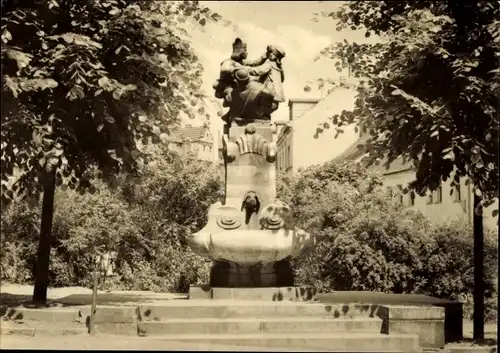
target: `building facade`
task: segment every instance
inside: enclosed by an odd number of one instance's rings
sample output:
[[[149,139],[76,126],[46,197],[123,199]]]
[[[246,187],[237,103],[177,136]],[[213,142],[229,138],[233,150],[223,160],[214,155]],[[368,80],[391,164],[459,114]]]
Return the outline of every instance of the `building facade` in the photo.
[[[343,110],[353,110],[356,89],[347,87],[339,87],[322,99],[289,99],[289,121],[285,123],[278,134],[277,143],[277,159],[276,164],[278,172],[289,172],[296,173],[301,169],[317,164],[322,164],[337,157],[345,151],[347,146],[351,145],[358,140],[359,136],[355,131],[354,127],[349,127],[336,137],[334,128],[325,129],[324,124],[329,122],[329,117]],[[318,134],[317,128],[325,130]]]
[[[289,107],[290,121],[285,124],[278,135],[277,144],[277,171],[283,173],[297,173],[302,168],[317,164],[321,164],[333,160],[338,162],[345,161],[359,162],[363,155],[363,150],[357,147],[365,142],[368,136],[361,136],[356,131],[354,126],[348,126],[343,129],[344,133],[334,138],[335,130],[327,129],[318,137],[315,130],[331,116],[343,110],[351,110],[354,105],[355,89],[338,89],[321,101],[315,100],[289,100]],[[370,167],[370,171],[379,173],[382,177],[383,186],[396,203],[417,209],[435,223],[460,219],[472,224],[474,210],[472,185],[462,180],[459,188],[451,187],[451,181],[443,182],[438,189],[423,196],[403,192],[410,182],[415,179],[415,171],[411,165],[402,163],[399,159],[394,161],[388,170],[381,165]],[[492,211],[498,208],[498,202],[483,211],[484,227],[494,231],[498,228],[498,217],[492,217]]]
[[[218,157],[218,149],[208,126],[205,125],[201,126],[195,126],[188,125],[174,130],[170,133],[168,140],[168,145],[170,150],[175,151],[185,150],[187,149],[194,153],[197,159],[210,162],[217,163],[219,162]]]
[[[413,207],[421,212],[434,223],[456,220],[462,220],[470,224],[473,222],[474,210],[474,197],[472,184],[466,183],[465,179],[460,180],[460,186],[452,186],[451,181],[442,182],[436,190],[430,191],[424,196],[417,195],[413,192],[404,193],[404,189],[415,179],[416,172],[412,166],[408,164],[404,164],[401,160],[395,160],[388,169],[381,166],[370,168],[370,170],[381,174],[384,187],[395,203],[403,205],[407,207]],[[493,231],[497,229],[498,217],[492,217],[492,211],[498,207],[498,203],[483,210],[483,226]]]

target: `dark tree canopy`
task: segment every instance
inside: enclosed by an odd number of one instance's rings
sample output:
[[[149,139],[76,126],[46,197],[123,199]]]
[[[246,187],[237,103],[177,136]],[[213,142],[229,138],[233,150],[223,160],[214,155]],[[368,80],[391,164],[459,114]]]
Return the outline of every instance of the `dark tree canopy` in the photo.
[[[205,115],[203,97],[200,92],[202,67],[189,43],[188,34],[179,24],[193,18],[202,26],[221,17],[193,1],[79,0],[4,0],[2,4],[2,101],[1,136],[2,204],[8,203],[16,193],[36,200],[42,189],[41,180],[48,174],[56,173],[57,185],[84,190],[92,188],[86,176],[91,169],[99,170],[100,176],[113,183],[115,175],[122,172],[133,175],[145,157],[137,148],[137,142],[157,143],[165,139],[170,126],[177,123],[180,111],[192,116]],[[20,171],[20,176],[10,189],[6,183],[16,171]]]
[[[349,28],[366,30],[366,37],[376,34],[382,39],[375,44],[335,43],[321,53],[337,60],[338,71],[349,66],[353,75],[362,79],[355,109],[331,117],[338,130],[344,125],[353,124],[370,137],[364,146],[368,165],[384,162],[388,165],[397,158],[412,162],[417,170],[416,179],[410,186],[420,194],[438,187],[440,181],[452,178],[452,185],[465,176],[473,183],[476,194],[488,205],[498,196],[498,140],[500,97],[500,7],[499,1],[437,1],[394,2],[384,1],[350,1],[336,13],[322,14],[338,21],[337,30]]]

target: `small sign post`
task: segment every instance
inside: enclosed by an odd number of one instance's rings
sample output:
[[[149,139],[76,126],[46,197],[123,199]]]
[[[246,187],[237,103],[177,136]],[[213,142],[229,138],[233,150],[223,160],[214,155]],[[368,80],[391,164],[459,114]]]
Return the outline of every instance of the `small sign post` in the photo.
[[[96,304],[97,300],[98,280],[98,266],[100,265],[100,261],[98,261],[95,265],[93,275],[93,290],[92,297],[91,310],[89,324],[89,334],[92,336],[96,336],[95,323]]]

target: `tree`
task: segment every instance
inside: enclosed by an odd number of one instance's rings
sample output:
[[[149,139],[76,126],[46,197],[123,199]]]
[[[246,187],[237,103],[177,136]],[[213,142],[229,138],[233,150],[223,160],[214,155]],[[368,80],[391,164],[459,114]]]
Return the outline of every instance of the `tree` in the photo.
[[[212,166],[183,154],[179,156],[167,151],[163,144],[149,147],[153,161],[140,167],[142,182],[138,185],[118,175],[118,189],[112,190],[99,179],[93,182],[97,192],[80,195],[76,190],[58,188],[55,195],[55,208],[52,232],[53,238],[49,275],[51,286],[89,286],[93,280],[87,275],[95,269],[96,255],[110,254],[115,275],[106,278],[105,271],[101,272],[100,288],[119,290],[143,290],[185,292],[191,283],[206,283],[209,277],[210,262],[191,252],[185,237],[203,227],[206,222],[208,209],[222,195],[223,185],[220,181],[220,173],[216,166]],[[0,255],[1,280],[16,283],[30,283],[33,278],[33,264],[36,259],[36,245],[38,241],[38,224],[40,220],[40,207],[30,207],[24,200],[14,200],[2,214],[0,238],[3,251]]]
[[[409,186],[421,195],[438,187],[440,182],[452,178],[452,184],[457,184],[463,176],[473,183],[475,203],[476,278],[474,338],[484,338],[482,266],[483,256],[482,207],[491,205],[498,196],[498,141],[500,92],[500,5],[498,1],[486,0],[477,2],[429,1],[399,2],[377,1],[372,2],[354,1],[344,5],[338,12],[326,14],[338,21],[337,30],[348,28],[366,30],[366,38],[375,33],[381,40],[378,44],[337,43],[325,49],[323,55],[344,58],[351,52],[355,53],[355,60],[350,63],[355,76],[363,78],[366,82],[360,86],[355,110],[331,117],[338,130],[344,124],[356,124],[368,137],[365,147],[367,165],[385,160],[387,166],[397,158],[412,162],[416,169],[416,179]]]
[[[43,192],[43,200],[37,270],[33,300],[46,302],[54,193],[56,186],[93,192],[92,177],[96,176],[105,180],[111,185],[116,185],[116,174],[123,173],[133,177],[138,174],[138,166],[147,161],[147,155],[139,151],[136,144],[139,140],[146,144],[165,140],[171,125],[177,122],[179,113],[184,112],[191,116],[204,113],[202,96],[200,92],[202,67],[189,44],[187,31],[179,24],[192,16],[202,25],[220,18],[194,1],[175,2],[122,0],[39,0],[33,1],[2,1],[2,93],[1,142],[2,205],[7,204],[17,195],[35,202]],[[15,173],[16,181],[10,183]]]

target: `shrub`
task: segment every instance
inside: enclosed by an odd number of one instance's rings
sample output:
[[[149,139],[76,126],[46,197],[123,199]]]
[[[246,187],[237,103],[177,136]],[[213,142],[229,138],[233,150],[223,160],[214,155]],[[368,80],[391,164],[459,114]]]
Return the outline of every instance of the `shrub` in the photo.
[[[147,212],[136,216],[135,221],[141,225],[141,232],[132,233],[122,239],[119,246],[116,267],[120,269],[121,281],[121,288],[129,290],[144,290],[186,292],[189,288],[190,283],[204,283],[208,281],[209,262],[204,259],[193,254],[183,240],[189,232],[189,228],[172,222],[163,224],[152,219],[147,219]]]
[[[98,188],[94,194],[88,193],[82,195],[72,190],[56,192],[53,232],[54,239],[52,260],[50,270],[52,274],[51,279],[51,284],[57,286],[79,285],[84,286],[89,286],[91,282],[91,275],[94,269],[96,261],[96,255],[108,253],[115,250],[123,239],[127,239],[132,234],[140,232],[140,228],[134,221],[133,212],[118,194],[110,190],[103,184],[97,182]]]
[[[130,239],[122,243],[119,254],[120,261],[133,257],[144,258],[143,268],[149,266],[156,275],[147,277],[138,271],[133,280],[125,281],[132,288],[138,288],[148,283],[148,289],[164,289],[187,292],[190,283],[208,283],[210,262],[192,253],[187,244],[186,236],[200,229],[207,223],[208,208],[222,196],[223,186],[217,166],[194,159],[190,153],[172,153],[164,150],[156,151],[155,163],[145,168],[141,192],[136,192],[131,203],[137,211],[136,223],[140,224],[141,232],[132,235],[138,239]],[[130,194],[130,185],[125,185],[124,190],[125,194]],[[139,249],[146,249],[145,255],[138,255]],[[138,246],[129,246],[135,243],[144,245]]]
[[[299,226],[318,236],[317,247],[305,258],[294,261],[297,283],[310,284],[323,291],[344,290],[362,290],[401,293],[418,293],[437,297],[457,299],[472,293],[473,286],[472,233],[471,227],[461,222],[454,222],[433,227],[420,212],[396,205],[382,191],[378,177],[367,173],[363,168],[329,163],[322,166],[311,167],[293,178],[280,176],[278,190],[282,190],[291,204]],[[487,298],[495,296],[497,244],[487,239],[485,258]]]
[[[428,252],[426,257],[427,261],[422,273],[428,280],[423,289],[425,292],[433,293],[437,296],[444,297],[458,298],[467,294],[473,292],[474,284],[473,252],[474,248],[473,239],[473,231],[471,225],[461,221],[457,221],[438,225],[433,228],[428,240]],[[496,290],[497,264],[497,244],[488,232],[485,237],[484,270],[486,289],[486,297],[491,298],[494,294]]]
[[[1,280],[14,283],[25,284],[31,282],[33,277],[36,260],[37,248],[39,236],[40,214],[38,206],[30,206],[26,203],[17,201],[11,204],[2,212],[1,217],[0,246],[1,244],[0,259],[0,272]]]
[[[220,197],[222,188],[216,168],[195,160],[186,155],[176,155],[163,151],[157,156],[156,163],[146,167],[143,171],[144,179],[138,184],[126,178],[121,178],[118,190],[110,190],[106,185],[96,182],[96,193],[80,194],[71,190],[56,190],[55,209],[49,279],[52,286],[90,286],[96,255],[113,251],[117,254],[114,265],[116,276],[107,280],[104,284],[108,289],[124,289],[166,291],[187,291],[190,283],[207,283],[210,262],[193,254],[187,246],[186,235],[201,228],[206,222],[208,207]],[[2,224],[1,241],[2,245],[1,268],[2,279],[17,283],[32,283],[39,231],[39,206],[29,207],[26,203],[18,202],[9,206],[2,214]]]

